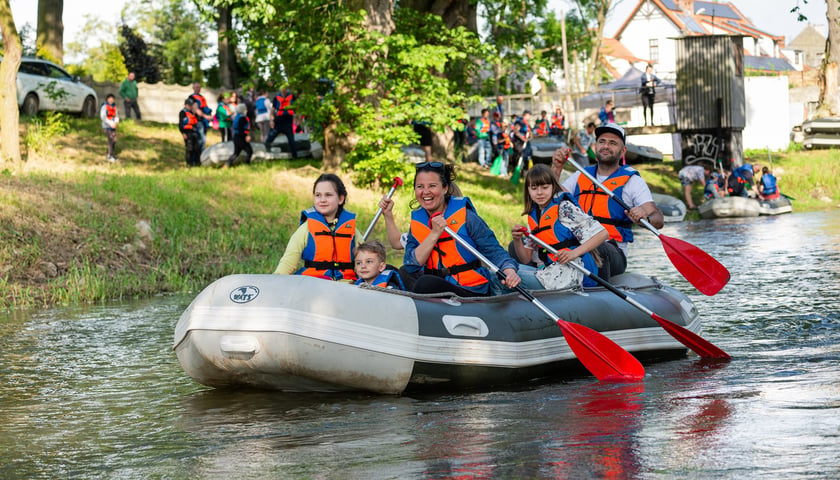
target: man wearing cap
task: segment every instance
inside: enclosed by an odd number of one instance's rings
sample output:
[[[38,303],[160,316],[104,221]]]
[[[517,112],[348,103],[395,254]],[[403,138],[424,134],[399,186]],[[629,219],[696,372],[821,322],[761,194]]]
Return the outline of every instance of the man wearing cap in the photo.
[[[597,249],[604,265],[600,270],[604,278],[623,273],[626,268],[626,254],[628,244],[633,241],[632,225],[645,217],[655,228],[662,228],[664,221],[661,211],[655,205],[649,187],[636,170],[631,167],[621,165],[621,160],[626,152],[624,128],[614,123],[609,123],[595,129],[596,140],[595,149],[597,164],[585,168],[589,173],[631,207],[629,211],[625,210],[585,176],[577,171],[562,184],[563,189],[572,193],[582,210],[595,218],[606,228],[611,238]],[[552,171],[559,177],[571,151],[566,147],[562,147],[553,153]]]

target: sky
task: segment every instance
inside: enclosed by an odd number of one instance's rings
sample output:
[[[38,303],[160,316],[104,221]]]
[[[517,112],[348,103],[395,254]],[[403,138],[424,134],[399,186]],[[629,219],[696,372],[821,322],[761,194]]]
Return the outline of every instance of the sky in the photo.
[[[799,3],[801,9],[813,24],[826,25],[826,4],[824,0],[799,0],[733,0],[732,3],[759,28],[773,35],[785,35],[788,43],[805,27],[790,10]],[[66,43],[76,40],[76,35],[84,23],[84,15],[89,14],[94,15],[116,24],[119,22],[120,13],[127,0],[65,0],[63,15]],[[33,33],[37,23],[37,0],[11,0],[11,9],[18,29],[28,22],[32,25]],[[614,0],[614,6],[608,21],[605,32],[606,36],[612,36],[637,4],[639,0]],[[568,9],[573,2],[566,0],[549,0],[550,7],[557,11],[564,7]]]

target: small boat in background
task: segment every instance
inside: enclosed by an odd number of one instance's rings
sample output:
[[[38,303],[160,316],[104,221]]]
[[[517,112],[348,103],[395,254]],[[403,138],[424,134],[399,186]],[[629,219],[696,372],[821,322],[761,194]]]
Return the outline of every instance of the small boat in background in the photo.
[[[269,161],[283,159],[292,159],[287,139],[284,135],[280,135],[273,142],[271,151],[267,152],[262,142],[252,141],[251,146],[253,150],[252,162]],[[226,163],[229,157],[234,151],[234,145],[232,141],[215,143],[207,148],[201,154],[201,166],[219,167]],[[295,138],[295,146],[299,158],[312,158],[318,160],[323,159],[323,148],[317,141],[311,141],[308,133],[296,133]],[[239,162],[244,158],[244,153],[239,156]]]
[[[656,162],[661,162],[664,157],[661,151],[653,147],[636,145],[628,142],[625,146],[626,146],[625,160],[629,163]]]
[[[683,201],[671,195],[656,193],[652,193],[654,202],[661,212],[666,223],[683,221],[687,212],[687,207]]]
[[[702,218],[754,217],[761,215],[777,215],[787,213],[791,213],[793,209],[791,201],[783,195],[778,198],[773,200],[761,200],[753,198],[743,197],[726,197],[710,199],[698,206],[698,210]]]

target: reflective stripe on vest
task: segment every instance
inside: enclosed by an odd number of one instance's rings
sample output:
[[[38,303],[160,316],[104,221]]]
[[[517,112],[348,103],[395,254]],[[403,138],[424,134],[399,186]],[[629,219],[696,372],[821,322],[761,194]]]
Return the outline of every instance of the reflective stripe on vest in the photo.
[[[632,222],[618,203],[610,200],[610,196],[597,187],[585,175],[580,174],[575,189],[574,195],[581,209],[601,223],[607,230],[611,239],[621,242],[633,242]],[[633,175],[640,175],[637,171],[628,167],[621,167],[601,183],[619,198],[621,198],[624,186]],[[585,168],[592,176],[596,177],[597,165]]]
[[[489,280],[476,270],[481,267],[480,261],[457,243],[454,239],[444,232],[439,239],[432,250],[425,264],[425,272],[446,278],[451,283],[467,287],[474,287],[486,284]],[[475,210],[467,197],[452,197],[449,201],[444,216],[447,222],[447,226],[475,248],[475,244],[466,231],[466,223],[467,209]],[[422,243],[432,230],[429,225],[430,219],[426,210],[420,208],[412,212],[410,229],[411,233],[418,242]]]
[[[301,224],[306,222],[309,234],[306,245],[301,255],[304,262],[304,267],[298,270],[297,274],[319,277],[325,276],[335,280],[346,279],[356,280],[354,269],[353,258],[355,247],[356,223],[355,214],[342,209],[338,217],[334,232],[324,217],[313,208],[301,212]]]
[[[580,245],[579,241],[569,229],[560,222],[559,217],[559,205],[561,201],[566,200],[575,202],[569,194],[564,192],[559,196],[554,197],[543,212],[539,212],[539,208],[535,203],[528,215],[528,224],[531,234],[558,250],[569,249]],[[556,255],[546,252],[541,246],[539,249],[541,259],[548,264],[556,261]]]

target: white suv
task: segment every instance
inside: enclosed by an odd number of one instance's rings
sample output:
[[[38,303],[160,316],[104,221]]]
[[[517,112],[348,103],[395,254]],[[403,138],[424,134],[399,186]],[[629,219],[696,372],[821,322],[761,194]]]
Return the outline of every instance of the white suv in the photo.
[[[95,117],[98,109],[96,92],[88,86],[80,82],[78,76],[72,76],[56,64],[45,60],[31,57],[23,57],[17,76],[17,92],[18,102],[22,115],[35,115],[42,110],[52,110],[78,113],[87,118]]]

